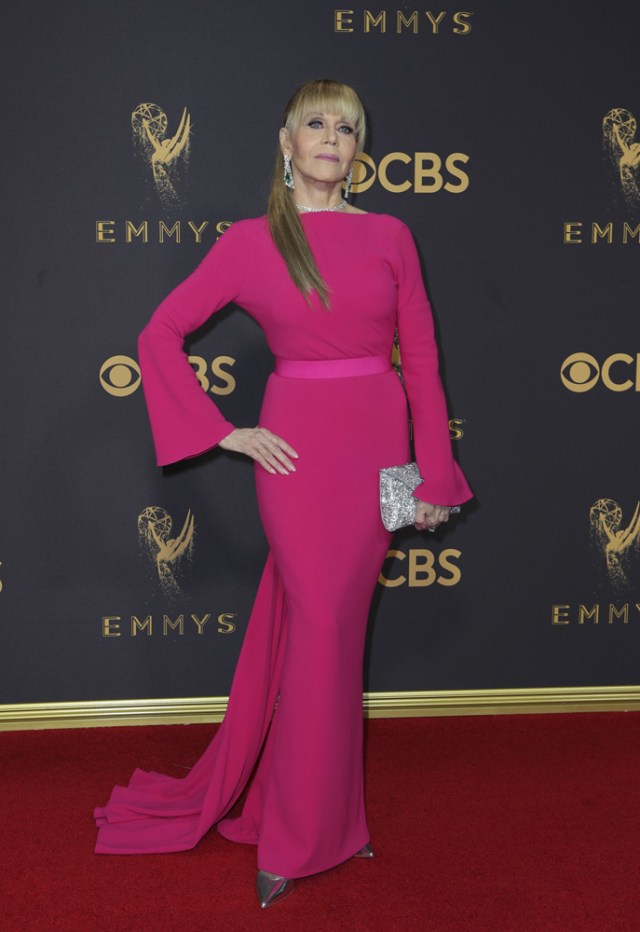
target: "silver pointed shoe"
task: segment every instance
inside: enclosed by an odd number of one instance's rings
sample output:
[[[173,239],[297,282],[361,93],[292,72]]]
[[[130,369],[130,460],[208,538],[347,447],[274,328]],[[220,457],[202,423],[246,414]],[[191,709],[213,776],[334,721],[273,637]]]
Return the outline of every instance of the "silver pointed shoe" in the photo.
[[[354,857],[363,858],[374,858],[374,852],[369,842],[354,855]]]
[[[290,894],[294,888],[295,884],[294,879],[288,879],[259,869],[256,879],[256,889],[261,908],[266,908]]]

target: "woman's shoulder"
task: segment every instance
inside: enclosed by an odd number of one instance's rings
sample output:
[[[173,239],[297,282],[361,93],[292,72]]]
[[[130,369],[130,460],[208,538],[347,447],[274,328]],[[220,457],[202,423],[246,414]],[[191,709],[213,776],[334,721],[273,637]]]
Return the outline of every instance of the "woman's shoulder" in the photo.
[[[413,235],[407,224],[399,218],[391,214],[383,213],[368,212],[362,215],[362,221],[368,228],[369,234],[374,240],[383,242],[390,255],[401,255],[407,247],[414,243]]]
[[[407,225],[402,220],[395,216],[385,213],[380,213],[369,211],[355,211],[348,212],[371,218],[372,222],[389,231],[392,230],[400,231],[409,229]]]
[[[266,215],[262,215],[256,217],[244,218],[233,221],[228,221],[224,224],[226,228],[225,233],[234,230],[236,235],[241,232],[249,236],[264,233],[268,228],[268,223]]]
[[[236,255],[240,257],[246,256],[247,250],[255,248],[260,241],[270,237],[266,216],[221,221],[217,228],[218,233],[214,245],[217,249],[217,255],[224,253],[230,257]]]

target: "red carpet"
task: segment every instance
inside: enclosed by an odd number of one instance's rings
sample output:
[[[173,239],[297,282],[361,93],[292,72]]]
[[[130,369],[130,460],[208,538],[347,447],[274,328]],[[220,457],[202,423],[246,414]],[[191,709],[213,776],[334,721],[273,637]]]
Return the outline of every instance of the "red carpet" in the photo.
[[[500,932],[640,930],[638,879],[640,839],[640,713],[591,714],[377,720],[367,723],[367,802],[375,860],[354,859],[329,872],[299,881],[293,895],[266,911],[259,910],[254,893],[255,848],[231,844],[213,831],[191,853],[120,857],[93,855],[92,806],[106,801],[113,783],[125,781],[135,766],[178,773],[198,756],[215,726],[185,726],[1,733],[2,863],[0,867],[0,927],[3,931],[108,930],[115,932],[214,932],[230,930],[380,930]]]

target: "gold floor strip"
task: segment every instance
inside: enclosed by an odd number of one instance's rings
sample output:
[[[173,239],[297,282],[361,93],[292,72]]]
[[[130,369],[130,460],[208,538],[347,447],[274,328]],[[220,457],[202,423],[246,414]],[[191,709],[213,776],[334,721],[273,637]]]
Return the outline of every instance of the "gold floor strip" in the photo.
[[[365,693],[363,697],[364,714],[367,718],[572,712],[589,711],[640,711],[640,686],[605,686],[601,687],[513,689],[499,690],[415,691]],[[226,709],[227,697],[188,698],[37,703],[0,705],[0,731],[132,725],[183,724],[221,721]]]

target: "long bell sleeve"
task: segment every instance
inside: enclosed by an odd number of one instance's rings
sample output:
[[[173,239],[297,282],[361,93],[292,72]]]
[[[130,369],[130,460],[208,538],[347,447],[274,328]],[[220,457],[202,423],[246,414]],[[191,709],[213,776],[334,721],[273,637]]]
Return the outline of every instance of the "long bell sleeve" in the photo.
[[[416,459],[423,481],[413,493],[420,499],[434,504],[456,506],[474,496],[452,453],[446,402],[439,372],[438,354],[431,308],[426,294],[417,250],[410,230],[402,223],[399,230],[395,263],[398,300],[397,320],[402,371],[412,417]]]
[[[213,447],[234,430],[234,425],[226,420],[209,395],[204,392],[189,362],[184,347],[185,337],[203,324],[211,315],[238,297],[249,258],[244,250],[241,224],[234,224],[211,248],[195,271],[172,291],[159,305],[137,341],[143,387],[159,466],[195,456]]]

